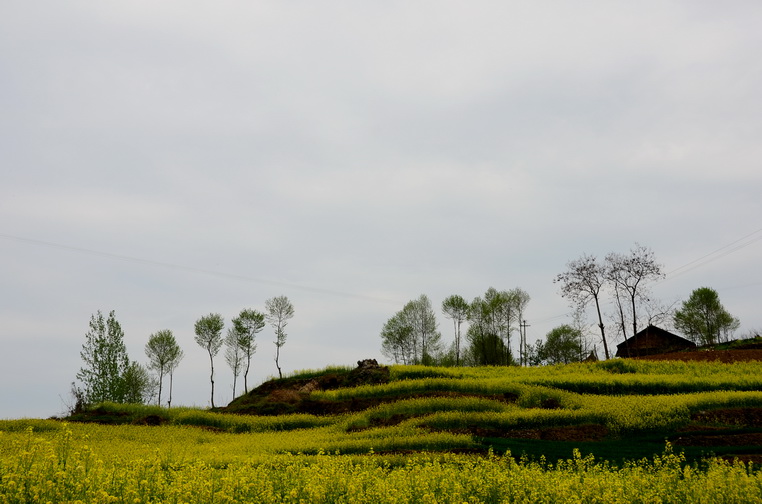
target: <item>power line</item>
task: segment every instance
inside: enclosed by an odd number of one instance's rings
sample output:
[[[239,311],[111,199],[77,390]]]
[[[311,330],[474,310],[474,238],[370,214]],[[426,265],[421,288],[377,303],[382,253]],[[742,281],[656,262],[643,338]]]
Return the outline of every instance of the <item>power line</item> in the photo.
[[[698,268],[746,247],[762,239],[762,234],[753,238],[750,238],[762,232],[762,228],[755,231],[697,259],[683,265],[667,273],[665,280],[674,278],[678,276]]]
[[[106,252],[45,241],[0,233],[0,238],[3,238],[36,246],[52,248],[128,262],[143,264],[216,277],[241,281],[275,286],[340,297],[360,299],[376,302],[400,305],[405,303],[396,300],[313,287],[286,282],[253,277],[187,266]]]
[[[656,282],[658,284],[671,279],[688,272],[706,265],[714,261],[762,240],[762,228],[760,228],[699,258],[689,262],[667,273],[664,279]],[[548,322],[566,317],[569,314],[564,314],[543,318],[534,322]],[[760,283],[753,283],[739,286],[729,287],[721,290],[760,285]]]

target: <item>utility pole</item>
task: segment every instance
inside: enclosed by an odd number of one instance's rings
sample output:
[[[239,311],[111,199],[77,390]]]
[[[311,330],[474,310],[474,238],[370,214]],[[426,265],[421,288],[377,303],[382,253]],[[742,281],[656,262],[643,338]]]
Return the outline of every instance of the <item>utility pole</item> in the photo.
[[[530,326],[526,320],[522,320],[520,324],[520,365],[524,366],[528,364],[527,352],[526,337],[526,328]]]

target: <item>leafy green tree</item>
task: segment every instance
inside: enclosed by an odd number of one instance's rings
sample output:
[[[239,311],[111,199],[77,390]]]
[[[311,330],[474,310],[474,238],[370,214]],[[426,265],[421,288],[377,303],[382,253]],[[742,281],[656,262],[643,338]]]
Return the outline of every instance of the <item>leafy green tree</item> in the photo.
[[[79,395],[87,405],[106,401],[122,403],[126,400],[126,389],[124,376],[128,369],[130,363],[124,342],[124,334],[113,310],[109,314],[106,320],[103,315],[100,310],[91,317],[85,342],[80,353],[84,364],[76,376],[83,386]]]
[[[706,287],[701,287],[693,291],[688,300],[683,302],[681,309],[675,311],[673,319],[676,328],[697,344],[702,345],[708,345],[729,340],[730,336],[740,325],[740,321],[729,313],[721,303],[717,292],[713,289]]]
[[[416,357],[414,350],[413,329],[407,322],[402,311],[400,311],[384,323],[381,333],[382,343],[381,351],[384,356],[394,360],[395,363],[402,364],[414,364]]]
[[[161,330],[149,336],[149,340],[145,346],[145,353],[149,359],[149,363],[148,367],[158,373],[158,393],[157,404],[161,405],[162,386],[164,377],[169,371],[172,363],[181,358],[182,352],[171,330]]]
[[[247,379],[251,363],[251,359],[256,350],[255,338],[258,333],[262,331],[265,325],[265,314],[252,309],[245,309],[240,312],[239,316],[232,320],[236,341],[243,354],[245,366],[243,371],[245,389],[245,393],[248,393],[248,386]]]
[[[408,302],[403,309],[404,316],[407,323],[412,329],[412,334],[414,341],[418,343],[414,346],[420,348],[420,357],[418,362],[425,365],[432,364],[432,358],[440,352],[441,340],[441,336],[437,329],[436,317],[429,298],[423,293],[418,299]]]
[[[451,295],[442,302],[442,312],[453,321],[454,329],[454,343],[455,365],[460,366],[461,346],[461,324],[467,320],[470,306],[464,298],[459,295]]]
[[[265,303],[266,311],[266,319],[275,330],[276,339],[274,343],[276,346],[276,351],[275,362],[280,378],[282,378],[282,371],[279,363],[280,351],[281,347],[285,345],[287,335],[285,332],[285,328],[294,314],[294,307],[286,296],[279,296],[267,300]]]
[[[470,344],[467,350],[467,361],[473,365],[486,366],[503,366],[512,364],[511,355],[507,348],[503,339],[497,334],[493,332],[485,331],[483,327],[478,324],[471,324],[466,334],[466,337]]]
[[[132,361],[128,366],[123,376],[125,389],[124,403],[129,403],[140,404],[148,402],[152,399],[156,386],[147,369],[136,361]]]
[[[403,308],[385,323],[381,333],[382,341],[382,353],[398,362],[406,364],[432,364],[439,356],[441,349],[441,336],[437,329],[436,317],[429,299],[426,295],[422,295],[417,299],[409,301]]]
[[[583,350],[582,345],[583,336],[580,330],[565,324],[552,329],[547,335],[544,343],[539,341],[537,347],[537,360],[541,362],[545,362],[549,364],[567,364],[573,362],[580,362]]]
[[[491,328],[490,321],[490,314],[489,305],[482,298],[477,296],[470,304],[468,317],[469,327],[466,336],[469,346],[467,350],[470,362],[476,365],[486,365],[490,362],[494,362],[494,357],[496,350],[492,348],[498,339]]]
[[[543,363],[542,358],[544,351],[544,344],[541,338],[536,340],[534,345],[528,345],[527,352],[527,361],[529,366],[538,366]]]
[[[198,345],[206,350],[210,359],[211,372],[210,376],[211,388],[211,407],[214,408],[214,357],[219,351],[223,343],[222,335],[221,334],[224,327],[224,319],[220,314],[212,313],[197,320],[194,327],[195,331],[195,340]]]
[[[512,333],[518,326],[529,298],[527,293],[518,288],[507,291],[498,291],[491,286],[485,293],[483,297],[478,297],[473,300],[470,306],[468,319],[470,326],[466,336],[470,344],[469,353],[476,363],[482,365],[509,365],[515,363],[511,349],[511,339]],[[523,354],[526,350],[521,339],[519,351]]]

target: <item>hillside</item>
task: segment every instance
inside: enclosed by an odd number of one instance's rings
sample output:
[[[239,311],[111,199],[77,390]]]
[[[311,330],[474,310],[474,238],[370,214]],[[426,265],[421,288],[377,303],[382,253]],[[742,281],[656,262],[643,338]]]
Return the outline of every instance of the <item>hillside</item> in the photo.
[[[533,368],[504,367],[486,368],[440,368],[417,366],[377,366],[371,360],[353,370],[336,368],[302,373],[267,382],[216,411],[109,405],[103,405],[69,419],[75,421],[151,425],[193,425],[220,432],[245,433],[289,433],[289,438],[279,438],[272,449],[282,452],[401,453],[418,451],[509,453],[553,460],[570,456],[574,450],[612,461],[648,457],[663,452],[666,440],[692,460],[711,455],[761,461],[762,457],[762,366],[758,361],[736,363],[616,360],[595,363]]]

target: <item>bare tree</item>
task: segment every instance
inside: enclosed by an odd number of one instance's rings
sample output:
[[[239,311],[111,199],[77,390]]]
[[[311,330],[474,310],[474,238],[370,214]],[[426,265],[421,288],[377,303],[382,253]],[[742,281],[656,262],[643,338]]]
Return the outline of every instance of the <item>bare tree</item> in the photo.
[[[624,341],[627,342],[627,321],[630,317],[629,310],[626,299],[626,295],[621,285],[611,281],[610,285],[613,293],[613,296],[616,312],[609,317],[613,320],[618,332]]]
[[[633,335],[637,334],[638,311],[636,305],[637,300],[648,301],[648,282],[659,279],[664,276],[661,265],[656,262],[653,251],[636,243],[627,255],[611,253],[606,256],[606,277],[613,285],[619,301],[620,295],[627,301],[632,323]],[[620,304],[620,314],[624,321],[624,307]],[[624,322],[622,326],[624,333]]]
[[[581,258],[571,261],[567,265],[567,271],[556,276],[554,283],[561,283],[561,295],[570,300],[573,306],[579,309],[583,309],[593,300],[595,307],[606,360],[610,358],[601,309],[601,293],[606,281],[606,268],[593,256],[585,254]]]
[[[276,339],[275,343],[276,347],[275,363],[279,373],[279,377],[282,378],[282,371],[279,362],[280,350],[283,345],[285,345],[286,339],[285,327],[294,314],[294,310],[293,306],[286,296],[279,296],[267,300],[265,304],[267,313],[266,318],[275,331]]]
[[[675,299],[671,302],[667,303],[660,300],[649,298],[643,305],[642,309],[645,315],[644,319],[647,325],[653,325],[669,331],[674,330],[674,325],[673,314],[679,301]]]

